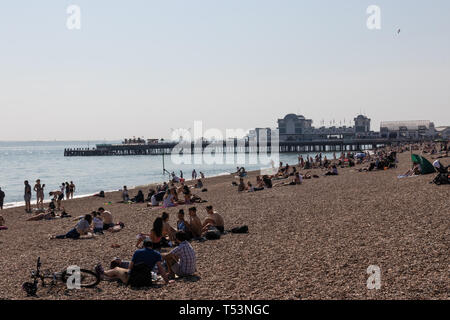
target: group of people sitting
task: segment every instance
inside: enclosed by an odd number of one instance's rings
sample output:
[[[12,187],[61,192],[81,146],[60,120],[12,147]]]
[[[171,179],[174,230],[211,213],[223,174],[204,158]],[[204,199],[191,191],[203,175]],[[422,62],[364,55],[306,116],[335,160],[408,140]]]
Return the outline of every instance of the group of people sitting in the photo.
[[[122,194],[122,203],[148,203],[148,206],[156,207],[162,205],[164,208],[171,207],[183,204],[189,204],[206,202],[200,197],[192,193],[190,189],[199,189],[203,192],[208,191],[204,187],[202,179],[198,179],[192,186],[187,185],[184,181],[181,181],[179,186],[176,186],[174,181],[168,183],[164,182],[163,184],[149,190],[147,197],[145,197],[142,190],[138,190],[137,194],[134,198],[130,198],[128,190],[126,186],[123,187]]]
[[[110,269],[105,272],[100,264],[96,269],[106,280],[119,280],[125,284],[129,284],[132,286],[148,286],[160,275],[166,284],[170,283],[176,276],[180,277],[193,275],[197,271],[196,266],[196,255],[194,250],[189,241],[195,239],[199,239],[204,236],[209,232],[224,232],[224,221],[222,216],[214,210],[212,206],[206,206],[207,216],[202,223],[198,216],[196,207],[189,208],[189,222],[185,218],[183,209],[179,211],[176,229],[169,224],[169,213],[163,212],[161,216],[156,218],[150,233],[141,233],[137,235],[137,240],[136,247],[138,248],[133,255],[131,261],[125,261],[116,257],[111,263]],[[170,253],[161,253],[162,247],[172,247]]]
[[[156,218],[153,224],[153,228],[150,233],[141,233],[137,235],[137,241],[136,245],[138,248],[145,239],[150,239],[153,244],[153,248],[158,249],[162,247],[170,247],[176,239],[175,235],[177,231],[183,231],[186,235],[187,239],[201,240],[203,237],[207,237],[208,233],[213,232],[224,233],[224,219],[219,213],[214,210],[212,206],[207,206],[206,209],[207,216],[202,223],[201,220],[198,216],[196,207],[192,207],[188,209],[189,220],[185,220],[185,213],[183,209],[179,210],[177,217],[178,218],[176,228],[172,227],[169,222],[169,215],[167,212],[163,212],[161,216]]]
[[[111,232],[116,232],[120,231],[124,228],[124,224],[122,222],[114,223],[112,214],[108,211],[101,207],[96,211],[94,211],[81,217],[77,218],[77,224],[70,230],[67,233],[59,235],[50,235],[49,238],[52,239],[70,239],[91,238],[95,235],[102,234],[106,231]]]

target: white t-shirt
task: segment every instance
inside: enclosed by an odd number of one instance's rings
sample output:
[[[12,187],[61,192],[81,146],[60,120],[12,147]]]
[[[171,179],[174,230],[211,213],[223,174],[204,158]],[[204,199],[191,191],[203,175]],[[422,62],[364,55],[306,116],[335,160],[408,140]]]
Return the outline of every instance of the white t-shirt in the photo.
[[[156,199],[156,196],[154,195],[152,195],[151,200],[152,206],[158,206],[159,203],[158,202]]]
[[[439,169],[440,168],[440,164],[439,160],[435,160],[433,163],[433,165],[434,167]]]

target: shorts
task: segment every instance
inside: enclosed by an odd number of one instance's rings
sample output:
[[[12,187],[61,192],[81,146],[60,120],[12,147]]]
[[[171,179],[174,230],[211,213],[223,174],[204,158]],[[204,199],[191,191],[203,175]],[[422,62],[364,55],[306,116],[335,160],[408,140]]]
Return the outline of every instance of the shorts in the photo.
[[[93,232],[95,233],[102,234],[103,234],[103,230],[105,229],[101,228],[94,228]]]
[[[109,230],[107,229],[112,228],[116,225],[113,223],[109,224],[104,224],[103,226],[103,230]]]
[[[181,276],[188,276],[192,274],[188,274],[181,271],[181,267],[179,263],[177,262],[178,263],[174,263],[171,267],[172,270],[176,275]]]
[[[25,194],[24,197],[25,202],[27,202],[31,201],[31,194]]]
[[[214,226],[222,233],[224,233],[224,226]]]
[[[59,201],[64,199],[64,194],[60,194],[58,197],[58,199]]]

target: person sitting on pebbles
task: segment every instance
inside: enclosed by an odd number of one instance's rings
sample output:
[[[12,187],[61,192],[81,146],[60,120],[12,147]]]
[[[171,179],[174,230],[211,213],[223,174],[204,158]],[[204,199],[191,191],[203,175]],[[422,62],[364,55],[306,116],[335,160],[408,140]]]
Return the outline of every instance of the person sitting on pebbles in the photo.
[[[106,210],[102,207],[101,207],[97,210],[100,215],[100,216],[103,221],[103,231],[116,232],[120,231],[124,228],[124,224],[122,222],[114,223],[112,213]]]
[[[178,231],[175,236],[176,236],[176,243],[179,245],[168,253],[163,255],[163,258],[168,268],[170,278],[175,278],[175,274],[180,277],[193,275],[196,271],[196,255],[194,249],[188,241],[189,236],[183,231]]]
[[[135,251],[131,260],[129,264],[128,268],[115,267],[114,269],[109,270],[102,272],[102,268],[98,268],[100,275],[102,275],[107,279],[111,280],[118,279],[124,284],[128,284],[130,274],[134,267],[139,264],[145,264],[152,271],[156,264],[160,274],[164,280],[166,284],[172,283],[173,281],[170,282],[165,269],[162,265],[162,257],[160,253],[152,249],[153,242],[149,239],[145,239],[143,242],[143,248]]]
[[[215,211],[214,211],[212,206],[207,206],[206,209],[208,216],[204,221],[202,225],[202,231],[203,233],[208,231],[210,227],[214,227],[217,228],[222,234],[224,231],[224,222],[223,218],[220,214]]]
[[[202,224],[200,219],[197,215],[196,213],[197,211],[196,207],[192,207],[188,209],[189,217],[189,221],[190,231],[192,232],[192,236],[195,238],[201,237],[202,231]]]

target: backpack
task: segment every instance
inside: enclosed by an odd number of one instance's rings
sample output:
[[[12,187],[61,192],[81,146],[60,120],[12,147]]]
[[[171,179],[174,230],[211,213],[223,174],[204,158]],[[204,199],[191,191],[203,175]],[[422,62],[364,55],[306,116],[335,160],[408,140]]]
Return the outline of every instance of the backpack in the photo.
[[[236,227],[232,229],[231,230],[232,233],[248,233],[248,226],[246,225],[244,225],[240,227]]]
[[[133,268],[130,272],[129,276],[128,285],[135,288],[148,287],[152,285],[152,276],[151,272],[152,270],[147,264],[143,263],[139,263],[139,264],[133,266]]]
[[[446,184],[450,184],[450,180],[448,176],[448,173],[439,173],[433,180],[432,182],[438,185]]]
[[[220,239],[221,235],[220,231],[216,228],[212,228],[204,234],[204,237],[209,240],[216,240]]]

